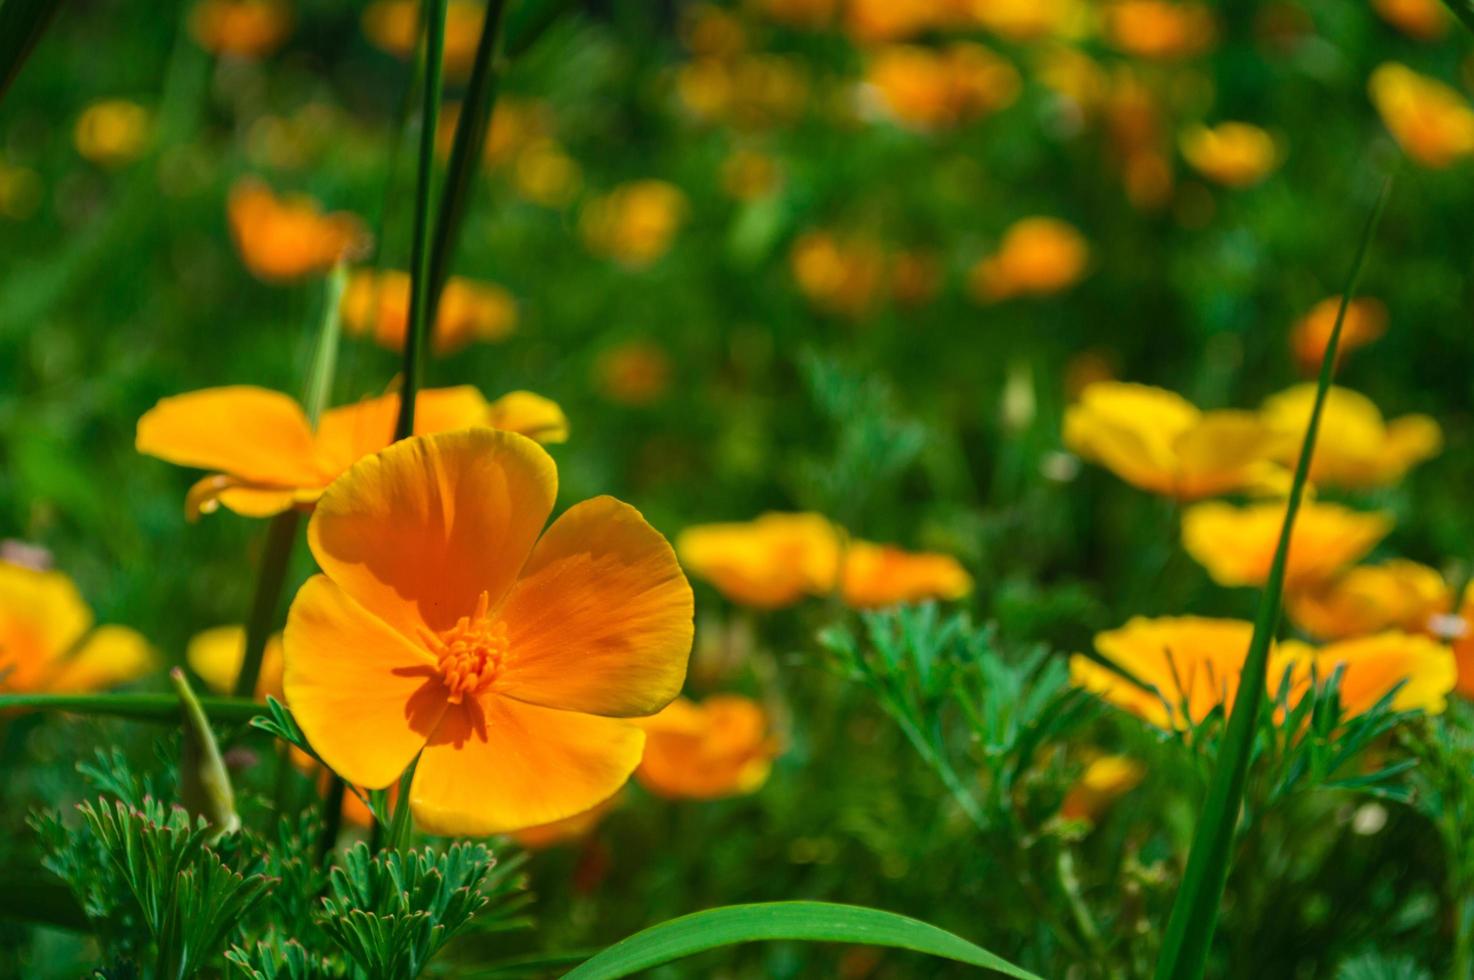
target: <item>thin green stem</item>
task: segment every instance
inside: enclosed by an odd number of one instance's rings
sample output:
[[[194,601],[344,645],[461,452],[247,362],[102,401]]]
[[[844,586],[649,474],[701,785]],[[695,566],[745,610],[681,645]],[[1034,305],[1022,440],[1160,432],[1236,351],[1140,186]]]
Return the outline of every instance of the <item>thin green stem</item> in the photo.
[[[1257,610],[1252,637],[1239,682],[1238,692],[1195,832],[1183,878],[1172,909],[1155,975],[1158,980],[1196,980],[1203,975],[1231,862],[1231,849],[1240,814],[1259,711],[1266,695],[1267,658],[1278,625],[1288,552],[1294,521],[1303,496],[1323,412],[1335,366],[1337,350],[1348,305],[1357,288],[1375,230],[1388,199],[1391,183],[1390,176],[1382,187],[1361,238],[1322,361],[1315,401],[1305,432],[1272,565]]]
[[[429,321],[431,204],[434,173],[434,157],[442,86],[445,21],[447,0],[430,0],[427,12],[425,56],[425,83],[423,95],[411,261],[412,269],[409,324],[404,344],[401,395],[394,436],[395,442],[413,435],[416,397],[421,384]]]
[[[311,375],[308,380],[304,408],[310,423],[315,427],[330,401],[341,335],[340,307],[348,276],[345,265],[338,263],[325,281],[324,306],[313,357]]]
[[[0,711],[55,711],[87,716],[115,717],[174,724],[179,722],[179,699],[171,694],[0,694]],[[248,699],[205,697],[197,699],[209,716],[219,722],[245,722],[262,713],[262,705]]]
[[[406,769],[400,779],[387,842],[389,849],[401,850],[408,841],[412,823],[409,804],[410,790],[418,762],[418,756]]]
[[[250,613],[246,626],[245,650],[240,671],[232,692],[236,697],[251,698],[255,692],[268,639],[275,625],[301,515],[294,508],[277,515],[271,520]]]

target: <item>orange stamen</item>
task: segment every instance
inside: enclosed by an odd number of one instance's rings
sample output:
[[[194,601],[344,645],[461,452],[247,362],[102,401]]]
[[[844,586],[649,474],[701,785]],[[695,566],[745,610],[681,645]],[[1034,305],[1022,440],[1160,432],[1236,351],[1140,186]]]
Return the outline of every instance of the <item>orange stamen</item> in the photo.
[[[489,595],[483,590],[472,615],[460,617],[453,627],[438,635],[425,630],[422,635],[430,649],[437,655],[442,681],[449,691],[449,703],[460,704],[467,694],[474,695],[486,689],[498,676],[508,652],[506,623],[488,617]]]

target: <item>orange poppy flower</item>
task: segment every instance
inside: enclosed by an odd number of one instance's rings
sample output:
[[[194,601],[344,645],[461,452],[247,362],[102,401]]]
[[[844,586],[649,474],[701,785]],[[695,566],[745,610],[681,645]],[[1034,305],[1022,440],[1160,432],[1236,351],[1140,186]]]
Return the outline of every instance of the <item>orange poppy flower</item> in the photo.
[[[285,41],[292,25],[291,9],[279,0],[202,0],[192,8],[189,19],[190,33],[201,47],[217,55],[226,55],[244,59],[260,58],[273,52]]]
[[[1440,625],[1445,628],[1441,631],[1449,638],[1455,655],[1458,675],[1456,685],[1457,691],[1466,698],[1474,699],[1474,583],[1470,583],[1465,590],[1456,615]]]
[[[93,614],[68,576],[58,571],[42,571],[0,560],[0,691],[15,693],[89,693],[138,679],[158,669],[158,658],[143,637],[127,627],[112,625],[94,626]]]
[[[1446,709],[1446,696],[1456,685],[1457,668],[1454,656],[1448,647],[1425,635],[1388,631],[1374,635],[1340,641],[1316,649],[1291,641],[1285,644],[1286,653],[1296,662],[1291,687],[1293,705],[1293,691],[1308,689],[1312,668],[1319,681],[1328,680],[1339,666],[1343,671],[1339,695],[1344,715],[1350,717],[1365,713],[1401,683],[1389,706],[1395,711],[1422,711],[1428,714],[1440,714]]]
[[[1279,153],[1274,139],[1263,129],[1243,122],[1225,122],[1213,127],[1195,126],[1185,130],[1180,139],[1183,156],[1192,167],[1208,179],[1227,187],[1240,188],[1260,183],[1272,172],[1279,162]]]
[[[1077,402],[1066,410],[1063,439],[1070,450],[1105,467],[1133,486],[1180,500],[1190,500],[1237,490],[1271,489],[1282,481],[1283,470],[1267,461],[1274,444],[1272,433],[1253,413],[1228,410],[1204,412],[1180,396],[1164,389],[1109,380],[1085,386]]]
[[[1372,0],[1372,8],[1382,19],[1413,39],[1424,41],[1437,41],[1446,34],[1450,21],[1447,11],[1439,0]]]
[[[542,850],[562,844],[574,842],[589,836],[608,813],[617,808],[621,800],[622,793],[617,793],[590,809],[553,822],[513,831],[510,836],[522,847],[531,850]]]
[[[767,610],[790,605],[833,584],[838,564],[839,532],[827,519],[817,514],[767,513],[752,521],[691,526],[678,534],[676,546],[682,562],[692,575],[707,581],[731,601]]]
[[[244,660],[246,633],[242,625],[224,625],[201,631],[191,638],[186,648],[186,663],[211,691],[222,694],[231,693]],[[268,638],[258,677],[256,696],[261,701],[268,695],[280,700],[284,697],[282,684],[283,668],[282,639],[280,634],[274,634]]]
[[[632,341],[607,350],[598,357],[594,365],[594,378],[596,385],[606,398],[619,404],[634,406],[650,405],[660,400],[668,390],[672,372],[671,358],[660,345],[647,341]]]
[[[1189,554],[1206,568],[1213,580],[1223,586],[1260,586],[1266,581],[1281,532],[1286,507],[1280,502],[1269,502],[1240,507],[1220,502],[1205,502],[1188,507],[1182,518],[1182,541]],[[1289,592],[1315,588],[1332,579],[1340,570],[1364,557],[1392,528],[1392,517],[1384,512],[1363,513],[1335,504],[1316,501],[1304,503],[1297,513],[1287,558],[1285,587]]]
[[[888,112],[900,123],[920,130],[932,130],[959,125],[1007,107],[1016,99],[1021,86],[1018,71],[1005,59],[976,43],[960,42],[943,49],[909,45],[890,45],[877,50],[870,58],[866,79]]]
[[[1016,296],[1043,296],[1061,292],[1073,285],[1084,275],[1089,259],[1089,248],[1083,236],[1070,224],[1051,217],[1029,217],[1016,222],[1005,231],[996,252],[980,260],[970,272],[970,287],[974,297],[984,302],[993,302]]]
[[[363,250],[368,240],[368,233],[357,216],[344,212],[324,215],[316,202],[305,196],[279,197],[261,181],[244,177],[233,186],[228,201],[228,217],[233,239],[243,263],[259,279],[269,282],[288,282],[324,272],[339,262]]]
[[[913,553],[891,546],[856,540],[845,549],[842,573],[842,595],[846,604],[854,608],[877,608],[932,599],[956,600],[972,591],[972,579],[957,560],[950,555],[934,553]]]
[[[840,0],[756,0],[756,6],[766,16],[774,20],[794,27],[817,28],[826,26],[832,22],[840,7]]]
[[[798,287],[810,304],[827,313],[858,318],[870,312],[878,299],[885,263],[885,254],[878,242],[864,236],[838,237],[828,231],[814,230],[803,233],[795,241],[789,255],[790,270]]]
[[[1082,821],[1088,824],[1094,824],[1115,801],[1139,785],[1146,775],[1146,768],[1142,763],[1124,755],[1107,755],[1093,759],[1066,795],[1060,810],[1060,816],[1065,819]]]
[[[1411,467],[1439,453],[1442,445],[1442,432],[1436,421],[1426,415],[1408,415],[1387,422],[1371,399],[1348,389],[1333,386],[1329,391],[1310,468],[1310,479],[1317,483],[1353,488],[1383,486],[1398,482]],[[1287,465],[1292,465],[1298,456],[1315,398],[1316,384],[1306,382],[1265,400],[1260,415],[1276,437],[1275,456]]]
[[[362,16],[362,27],[365,35],[374,46],[401,60],[407,60],[414,55],[420,38],[422,17],[419,3],[415,0],[376,0],[366,7]],[[467,0],[450,0],[447,6],[444,38],[443,69],[450,76],[461,76],[469,72],[474,60],[485,16],[485,5]]]
[[[285,633],[285,689],[289,705],[316,753],[347,781],[370,788],[386,787],[419,755],[410,795],[412,814],[426,832],[448,835],[497,834],[570,817],[613,795],[639,763],[645,735],[625,718],[656,713],[681,690],[693,634],[691,590],[668,543],[632,507],[606,496],[579,503],[543,531],[557,492],[554,461],[534,442],[514,433],[473,429],[411,438],[360,461],[322,494],[307,530],[308,543],[323,572],[306,582],[292,604]]]
[[[635,774],[641,785],[656,795],[673,799],[713,799],[756,792],[766,781],[773,761],[780,751],[778,740],[769,734],[767,714],[757,702],[739,695],[712,695],[699,704],[681,697],[670,703],[662,712],[639,723],[647,735],[645,754]]]
[[[191,487],[185,510],[192,519],[221,505],[244,516],[268,516],[295,507],[310,507],[326,488],[353,463],[390,442],[399,407],[396,393],[325,411],[315,431],[297,402],[285,394],[251,386],[229,386],[165,398],[138,420],[136,444],[137,451],[180,465],[216,471]],[[566,423],[548,417],[550,402],[528,393],[513,393],[489,405],[473,386],[420,391],[416,406],[417,435],[488,424],[555,442],[566,434]]]
[[[79,117],[73,131],[74,144],[81,157],[105,167],[119,167],[135,160],[146,150],[151,136],[152,118],[148,109],[134,102],[123,99],[105,99],[90,104]]]
[[[1216,26],[1210,9],[1202,4],[1161,0],[1118,0],[1105,7],[1104,34],[1109,43],[1122,52],[1139,57],[1154,59],[1181,59],[1201,54],[1210,48],[1215,38]]]
[[[517,323],[517,306],[511,295],[501,286],[452,276],[447,280],[441,293],[431,340],[431,349],[438,355],[450,354],[474,341],[493,342],[503,340],[514,331]],[[343,295],[341,313],[345,329],[354,336],[371,335],[380,346],[393,351],[402,351],[407,333],[412,282],[408,273],[396,269],[380,272],[364,269],[353,272]]]
[[[667,252],[688,210],[685,195],[675,185],[659,180],[640,180],[624,184],[586,204],[580,216],[580,231],[589,250],[633,268],[640,268],[655,262]]]
[[[1331,296],[1320,301],[1293,326],[1290,340],[1292,352],[1302,374],[1313,375],[1319,371],[1341,304],[1341,296]],[[1382,336],[1387,327],[1387,308],[1380,300],[1365,297],[1354,299],[1348,304],[1338,345],[1337,364],[1350,352],[1368,344]]]
[[[1301,630],[1318,638],[1331,640],[1362,636],[1394,628],[1415,633],[1428,633],[1438,617],[1448,612],[1451,604],[1448,588],[1438,570],[1411,561],[1391,560],[1378,565],[1356,566],[1317,588],[1298,590],[1286,595],[1286,610],[1290,620]]]
[[[1390,62],[1377,67],[1369,81],[1369,93],[1384,123],[1403,150],[1416,162],[1433,169],[1444,169],[1460,159],[1474,153],[1474,111],[1461,93],[1440,81],[1419,74],[1400,64]]]

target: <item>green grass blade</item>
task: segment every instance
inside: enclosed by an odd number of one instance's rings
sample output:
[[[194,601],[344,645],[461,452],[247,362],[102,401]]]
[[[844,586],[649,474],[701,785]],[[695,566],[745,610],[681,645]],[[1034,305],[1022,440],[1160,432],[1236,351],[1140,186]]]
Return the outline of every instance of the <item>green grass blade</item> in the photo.
[[[1231,862],[1231,855],[1261,703],[1265,699],[1267,658],[1278,625],[1291,530],[1302,499],[1325,401],[1330,387],[1344,318],[1360,279],[1373,235],[1387,200],[1391,183],[1388,177],[1365,226],[1321,365],[1316,397],[1295,470],[1284,520],[1264,592],[1261,596],[1233,710],[1230,715],[1221,748],[1194,835],[1183,879],[1173,906],[1155,974],[1157,980],[1197,980],[1203,975]]]
[[[951,933],[915,919],[875,909],[819,902],[794,901],[720,907],[668,920],[618,942],[564,975],[564,980],[613,980],[714,948],[756,941],[787,940],[873,945],[910,950],[987,969],[1022,980],[1040,980],[1035,975]]]
[[[104,694],[82,695],[56,694],[0,694],[0,712],[19,710],[54,711],[89,716],[115,717],[175,724],[180,720],[180,701],[173,694]],[[263,712],[263,706],[255,701],[240,698],[205,697],[197,699],[211,720],[218,722],[246,722]]]
[[[1445,5],[1469,31],[1474,32],[1474,3],[1469,0],[1444,0]]]
[[[5,95],[30,53],[61,5],[60,0],[0,0],[0,100]]]
[[[523,0],[515,4],[506,19],[504,52],[507,58],[514,59],[531,47],[560,15],[573,6],[573,0]]]
[[[428,329],[429,296],[431,201],[433,191],[434,159],[442,85],[446,10],[448,0],[432,0],[427,5],[425,60],[425,81],[422,106],[411,261],[412,269],[409,325],[404,345],[401,396],[394,436],[395,441],[413,434],[416,396],[421,384]]]

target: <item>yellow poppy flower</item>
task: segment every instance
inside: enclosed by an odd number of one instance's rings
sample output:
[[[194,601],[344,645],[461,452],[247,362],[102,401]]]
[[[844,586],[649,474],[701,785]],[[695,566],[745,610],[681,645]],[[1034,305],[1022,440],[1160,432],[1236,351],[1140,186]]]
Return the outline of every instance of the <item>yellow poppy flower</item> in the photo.
[[[1286,612],[1297,628],[1323,640],[1333,640],[1366,635],[1392,629],[1415,633],[1428,633],[1437,617],[1450,611],[1451,597],[1441,574],[1435,569],[1407,560],[1391,560],[1378,565],[1357,566],[1315,588],[1293,592],[1286,596]]]
[[[1188,58],[1205,52],[1212,46],[1216,32],[1214,17],[1208,7],[1201,4],[1168,0],[1117,0],[1104,7],[1104,35],[1111,45],[1122,52],[1139,57],[1164,60]]]
[[[200,46],[214,54],[247,59],[259,58],[274,52],[285,40],[292,25],[291,9],[280,0],[203,0],[190,9],[189,26],[191,35]]]
[[[810,304],[826,313],[859,318],[870,312],[879,297],[885,262],[885,253],[877,242],[862,236],[839,238],[827,231],[813,230],[800,235],[793,244],[789,258],[790,270],[799,289]]]
[[[188,496],[187,513],[193,518],[220,505],[245,516],[268,516],[295,507],[310,507],[331,482],[360,459],[390,443],[398,410],[397,393],[326,411],[314,432],[298,402],[284,394],[252,386],[229,386],[165,398],[138,420],[136,441],[138,451],[179,465],[217,471],[196,483]],[[489,405],[473,386],[420,391],[416,406],[416,435],[493,424],[554,442],[566,434],[566,423],[549,416],[550,401],[518,392]]]
[[[641,180],[624,184],[586,204],[580,216],[580,230],[587,246],[594,252],[634,268],[646,267],[666,254],[687,212],[686,196],[672,184],[657,180]]]
[[[1428,714],[1439,714],[1445,710],[1447,695],[1456,685],[1457,668],[1454,656],[1448,647],[1425,635],[1388,631],[1375,635],[1340,641],[1316,649],[1290,640],[1283,646],[1295,662],[1291,692],[1308,689],[1312,668],[1320,683],[1328,680],[1339,666],[1343,671],[1339,694],[1344,716],[1349,718],[1365,713],[1397,686],[1402,685],[1389,704],[1393,711],[1422,711]],[[1292,693],[1292,705],[1299,697]]]
[[[140,157],[147,148],[151,136],[152,118],[150,111],[141,105],[125,99],[104,99],[90,104],[78,118],[73,131],[74,145],[81,156],[92,162],[109,168],[122,166]]]
[[[1331,296],[1320,301],[1296,323],[1291,332],[1291,348],[1297,364],[1302,373],[1312,375],[1318,373],[1341,305],[1341,296]],[[1345,355],[1376,340],[1385,333],[1387,322],[1387,310],[1385,304],[1375,298],[1352,299],[1348,305],[1338,346],[1337,365]]]
[[[358,217],[345,212],[324,215],[316,202],[304,196],[278,197],[263,182],[246,177],[236,183],[230,193],[227,210],[233,240],[244,265],[259,279],[269,282],[288,282],[324,272],[339,262],[362,251],[368,242],[367,232]]]
[[[1474,152],[1474,113],[1464,95],[1442,82],[1419,74],[1400,64],[1389,62],[1378,67],[1370,77],[1369,88],[1371,98],[1389,131],[1407,154],[1415,161],[1430,168],[1441,169]]]
[[[891,546],[856,540],[845,549],[842,573],[842,598],[852,608],[876,608],[935,599],[954,600],[967,595],[972,589],[972,579],[957,560],[949,555],[933,553],[913,553]]]
[[[999,36],[1015,42],[1039,41],[1051,37],[1077,37],[1085,32],[1092,12],[1087,4],[1079,0],[972,0],[970,7],[972,16],[981,27]]]
[[[94,692],[138,679],[158,669],[158,658],[143,637],[127,627],[112,625],[95,626],[93,615],[71,579],[62,572],[38,570],[0,560],[0,691],[11,693],[42,693],[73,694]]]
[[[1055,294],[1072,286],[1084,275],[1089,259],[1089,248],[1083,236],[1070,224],[1051,217],[1029,217],[1016,222],[1005,231],[996,251],[980,260],[970,272],[970,288],[976,298],[984,302],[993,302],[1015,296],[1039,296]]]
[[[767,714],[756,701],[736,695],[715,695],[698,704],[682,697],[673,701],[658,714],[638,722],[646,733],[645,752],[635,776],[648,791],[670,799],[712,799],[756,792],[765,782],[780,748],[778,740],[769,734]]]
[[[714,585],[727,599],[740,604],[768,609],[791,605],[833,583],[838,565],[839,531],[825,518],[816,514],[769,513],[749,522],[699,525],[687,528],[677,536],[676,549],[689,573]]]
[[[1426,415],[1409,415],[1387,422],[1371,399],[1348,389],[1332,386],[1328,395],[1311,464],[1310,479],[1316,483],[1354,488],[1383,486],[1398,482],[1411,467],[1439,453],[1443,443],[1439,424]],[[1267,399],[1262,408],[1262,416],[1277,438],[1276,456],[1287,465],[1293,465],[1299,454],[1315,397],[1316,385],[1306,382]]]
[[[1091,760],[1079,778],[1067,793],[1060,809],[1060,817],[1094,824],[1115,801],[1139,785],[1146,775],[1146,767],[1138,761],[1123,755],[1106,755]]]
[[[915,37],[930,29],[948,26],[950,12],[945,4],[930,0],[844,0],[844,30],[853,41],[862,45],[889,43]]]
[[[960,42],[943,49],[906,45],[889,45],[872,53],[865,78],[889,113],[901,123],[924,131],[960,125],[1006,107],[1016,99],[1021,86],[1018,71],[1005,59],[976,43]]]
[[[1063,441],[1073,452],[1104,466],[1131,485],[1183,501],[1239,490],[1269,489],[1281,482],[1282,472],[1266,460],[1274,445],[1270,432],[1253,413],[1228,410],[1203,412],[1172,391],[1124,382],[1098,382],[1085,387],[1077,403],[1066,409]]]
[[[363,9],[362,26],[365,35],[374,46],[401,60],[407,60],[414,55],[419,41],[422,18],[418,0],[375,0]],[[473,63],[485,16],[485,5],[467,0],[450,0],[447,6],[444,38],[443,69],[450,76],[460,76],[469,72]]]
[[[1279,540],[1286,507],[1280,502],[1268,502],[1239,507],[1219,502],[1204,502],[1189,507],[1182,516],[1183,546],[1209,573],[1216,582],[1227,587],[1264,585]],[[1335,504],[1308,500],[1299,508],[1292,533],[1286,568],[1286,589],[1291,592],[1317,587],[1329,581],[1342,569],[1364,557],[1392,528],[1391,516],[1383,512],[1363,513]]]
[[[433,835],[484,835],[544,824],[582,812],[613,795],[639,763],[645,739],[640,728],[624,719],[656,713],[677,695],[683,682],[693,634],[691,590],[667,541],[630,506],[605,496],[576,504],[544,531],[556,494],[558,477],[552,459],[535,442],[513,433],[475,429],[409,438],[359,462],[322,494],[307,530],[308,545],[324,572],[307,581],[293,601],[285,632],[285,692],[292,711],[317,754],[347,781],[370,788],[387,787],[418,756],[409,802],[417,824]]]
[[[225,625],[201,631],[191,638],[186,648],[186,663],[211,691],[220,694],[232,693],[244,659],[246,636],[242,625]],[[259,673],[256,694],[258,701],[269,695],[279,700],[284,697],[282,685],[283,663],[281,634],[274,634],[268,638]]]
[[[503,340],[516,329],[517,307],[512,295],[499,285],[474,281],[452,276],[446,282],[441,294],[431,339],[432,351],[441,355],[452,353],[474,341],[493,342]],[[393,351],[402,350],[408,329],[411,282],[410,274],[397,270],[380,272],[357,270],[350,279],[343,295],[341,310],[344,326],[350,334],[360,336],[371,335],[379,345]]]
[[[1186,161],[1203,176],[1225,186],[1239,188],[1251,186],[1264,180],[1278,166],[1279,154],[1275,141],[1265,130],[1250,124],[1239,122],[1224,122],[1212,127],[1197,125],[1184,131],[1180,139],[1181,150]]]
[[[1439,0],[1372,0],[1372,6],[1377,15],[1406,35],[1416,40],[1427,41],[1437,41],[1446,34],[1450,21],[1447,11]]]

